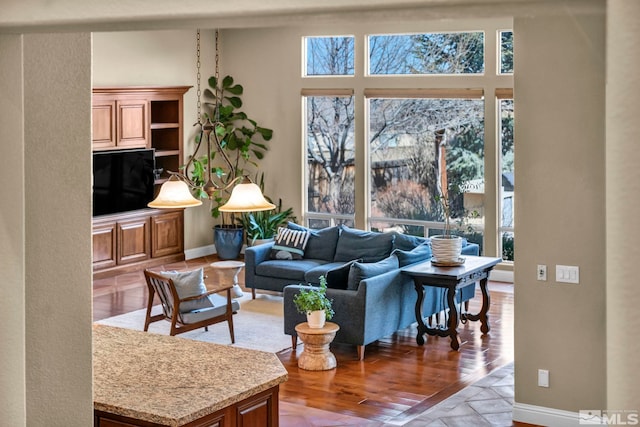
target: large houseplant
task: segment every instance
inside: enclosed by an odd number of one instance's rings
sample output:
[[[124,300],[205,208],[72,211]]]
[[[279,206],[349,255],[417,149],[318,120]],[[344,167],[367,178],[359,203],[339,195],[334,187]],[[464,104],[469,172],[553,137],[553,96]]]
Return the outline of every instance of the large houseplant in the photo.
[[[296,217],[294,216],[292,207],[283,210],[281,198],[275,208],[276,209],[269,211],[248,212],[242,214],[237,220],[243,227],[246,232],[247,245],[254,245],[258,242],[272,240],[277,233],[278,227],[285,225],[287,221],[295,221]],[[264,195],[264,174],[261,174],[260,178],[257,182]],[[273,202],[266,194],[265,197],[268,201]]]
[[[236,222],[235,214],[222,214],[219,209],[228,199],[235,179],[247,174],[247,166],[257,166],[257,160],[262,159],[267,148],[265,142],[271,140],[274,131],[258,125],[256,121],[251,119],[240,109],[243,105],[241,97],[244,89],[240,84],[235,84],[232,76],[227,76],[220,80],[217,75],[208,79],[209,88],[204,90],[204,122],[211,127],[215,142],[211,152],[192,160],[193,165],[192,178],[195,184],[201,187],[206,181],[210,170],[223,185],[212,196],[212,206],[211,213],[213,217],[221,217],[223,223],[214,227],[214,242],[218,255],[223,259],[234,259],[238,257],[244,241],[244,228]],[[201,190],[198,190],[200,198],[210,197]],[[222,157],[222,163],[214,163],[217,157]],[[200,134],[196,138],[196,143],[200,143]]]
[[[300,289],[299,293],[294,296],[293,301],[298,312],[307,315],[307,322],[310,328],[322,328],[326,320],[330,320],[335,313],[332,307],[332,301],[326,295],[327,285],[325,276],[320,276],[320,287],[310,287],[307,289]]]

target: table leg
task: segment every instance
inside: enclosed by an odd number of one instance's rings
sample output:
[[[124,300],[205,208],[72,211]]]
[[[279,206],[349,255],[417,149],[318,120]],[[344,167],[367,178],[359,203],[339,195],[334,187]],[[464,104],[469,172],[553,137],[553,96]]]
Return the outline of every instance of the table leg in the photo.
[[[482,295],[482,306],[480,312],[477,314],[465,314],[464,318],[469,320],[474,321],[480,320],[481,324],[481,332],[484,334],[488,334],[490,330],[489,316],[488,313],[490,306],[490,295],[487,287],[488,283],[488,277],[483,278],[485,279],[480,280],[480,287]]]
[[[447,292],[447,300],[449,308],[449,319],[447,333],[451,340],[451,348],[457,351],[460,346],[460,339],[457,332],[457,328],[459,323],[459,318],[458,307],[456,304],[455,297],[457,292],[455,288],[448,288],[446,292]]]
[[[425,342],[424,335],[427,331],[427,327],[424,322],[422,307],[423,307],[424,295],[425,294],[423,285],[414,280],[415,289],[417,293],[417,300],[415,308],[415,314],[418,325],[417,328],[417,334],[416,341],[418,345],[422,346]]]

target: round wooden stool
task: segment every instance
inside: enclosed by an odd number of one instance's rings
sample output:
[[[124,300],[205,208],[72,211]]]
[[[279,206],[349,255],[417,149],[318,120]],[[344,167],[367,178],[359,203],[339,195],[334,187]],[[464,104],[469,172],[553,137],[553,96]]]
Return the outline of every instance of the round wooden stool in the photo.
[[[324,328],[310,328],[307,322],[296,325],[295,329],[302,342],[304,343],[303,351],[298,359],[298,367],[307,370],[329,370],[335,368],[337,364],[334,354],[329,349],[330,344],[335,337],[336,333],[340,328],[337,324],[330,322],[326,322]]]
[[[245,263],[241,261],[227,260],[229,261],[222,261],[214,262],[210,264],[212,274],[216,276],[212,278],[219,283],[233,283],[232,296],[238,298],[243,296],[243,292],[238,283],[238,275],[244,267]]]

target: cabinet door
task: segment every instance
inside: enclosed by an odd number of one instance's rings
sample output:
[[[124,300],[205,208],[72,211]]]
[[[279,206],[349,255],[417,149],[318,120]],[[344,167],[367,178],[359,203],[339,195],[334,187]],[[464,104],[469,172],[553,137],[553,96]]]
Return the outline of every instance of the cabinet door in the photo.
[[[171,212],[159,214],[151,217],[152,229],[151,227],[152,234],[151,257],[159,257],[183,252],[183,211],[178,212]]]
[[[112,267],[116,265],[116,222],[110,222],[94,226],[92,234],[93,240],[93,269],[96,270]]]
[[[237,405],[236,421],[236,426],[249,426],[278,427],[278,393],[277,388],[268,390],[245,400]]]
[[[149,259],[150,251],[150,221],[147,215],[142,217],[125,220],[117,222],[117,262],[119,265],[142,261]]]
[[[94,97],[92,107],[92,146],[94,150],[115,148],[116,144],[116,102],[112,99],[101,97]]]
[[[117,138],[116,145],[121,148],[146,147],[148,138],[148,104],[146,100],[119,100],[116,102],[117,112]]]

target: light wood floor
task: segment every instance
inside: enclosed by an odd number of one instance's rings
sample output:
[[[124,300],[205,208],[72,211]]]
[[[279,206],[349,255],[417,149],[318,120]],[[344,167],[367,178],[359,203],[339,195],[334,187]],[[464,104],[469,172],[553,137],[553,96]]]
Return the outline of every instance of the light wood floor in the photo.
[[[462,344],[458,352],[451,351],[448,338],[428,337],[424,346],[417,346],[414,326],[366,346],[365,361],[357,361],[355,346],[332,344],[332,350],[338,362],[338,369],[322,372],[303,371],[297,367],[297,357],[290,349],[277,354],[289,374],[289,380],[280,388],[280,425],[285,427],[353,425],[379,426],[384,425],[401,425],[453,394],[513,360],[513,285],[490,281],[491,299],[490,320],[491,330],[489,335],[482,338],[478,322],[470,322],[459,327]],[[94,321],[146,307],[147,291],[141,271],[93,281],[93,309]],[[162,266],[165,269],[185,269],[198,267],[218,260],[213,256]],[[471,304],[471,312],[477,311],[481,299],[475,298]],[[515,422],[513,426],[526,426]]]

